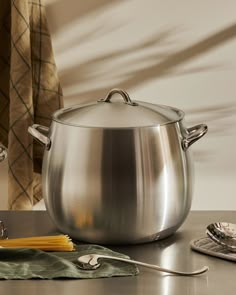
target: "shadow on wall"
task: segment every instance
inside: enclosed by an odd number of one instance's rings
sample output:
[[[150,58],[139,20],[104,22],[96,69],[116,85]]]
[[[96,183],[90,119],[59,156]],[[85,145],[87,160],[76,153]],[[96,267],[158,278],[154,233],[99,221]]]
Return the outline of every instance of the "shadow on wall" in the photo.
[[[236,115],[236,102],[228,102],[226,103],[218,104],[214,106],[212,105],[208,107],[203,107],[191,109],[186,110],[186,112],[191,119],[191,124],[197,124],[202,121],[210,126],[210,131],[207,135],[208,139],[214,139],[219,138],[228,144],[228,139],[231,138],[231,141],[235,137]],[[203,149],[195,149],[194,152],[195,158],[199,161],[204,162],[209,161],[210,157],[218,157],[218,155],[214,154],[213,149],[210,150],[201,148]],[[229,153],[228,155],[229,159],[230,157]]]
[[[109,6],[115,5],[114,4],[119,2],[119,0],[113,0],[112,2],[109,0],[101,0],[97,1],[91,0],[82,1],[72,0],[44,0],[47,7],[47,15],[49,19],[54,17],[58,12],[60,16],[59,20],[52,23],[50,27],[52,35],[58,31],[62,28],[68,25],[76,19],[80,19],[98,10],[105,9]],[[64,11],[67,13],[61,13]]]
[[[75,57],[72,64],[60,70],[60,76],[63,86],[67,104],[74,104],[80,102],[90,101],[104,96],[111,88],[116,87],[129,90],[155,79],[172,76],[189,74],[199,72],[214,70],[224,67],[224,65],[216,64],[212,64],[184,69],[185,64],[206,53],[213,49],[222,45],[236,37],[236,22],[183,48],[175,49],[180,46],[176,41],[176,37],[179,33],[177,28],[167,28],[163,29],[159,32],[154,31],[152,35],[141,39],[137,42],[124,42],[121,46],[117,46],[119,42],[104,52],[102,52],[95,46],[92,51],[96,52],[86,59],[80,58],[80,53],[83,49],[83,44],[88,44],[95,39],[109,39],[112,34],[116,35],[120,28],[125,29],[126,24],[121,20],[118,24],[99,21],[93,23],[94,14],[97,18],[112,7],[118,8],[122,3],[118,1],[106,1],[108,0],[96,1],[90,0],[82,3],[74,0],[60,0],[53,3],[47,7],[48,16],[55,20],[52,32],[57,35],[61,34],[62,46],[58,46],[59,56],[62,54],[66,55],[67,51],[75,49],[78,53],[78,58]],[[225,104],[190,110],[186,110],[187,114],[191,116],[191,123],[198,123],[200,119],[213,127],[209,133],[211,136],[232,134],[233,130],[232,126],[236,126],[236,102],[229,104]],[[81,26],[86,19],[91,20],[89,29],[82,30]],[[73,29],[75,33],[73,37],[68,38],[67,34]],[[68,9],[66,13],[61,12],[64,8]],[[55,19],[58,11],[60,19]],[[72,59],[69,55],[68,60]]]
[[[82,22],[88,18],[92,23],[95,17],[98,18],[112,7],[115,7],[117,12],[121,2],[117,0],[113,1],[105,0],[96,1],[92,0],[84,1],[69,0],[65,2],[64,0],[52,1],[48,0],[47,13],[49,19],[53,19],[51,26],[52,33],[56,34],[63,29],[63,43],[58,49],[60,53],[65,53],[74,47],[78,52],[78,58],[73,61],[73,65],[68,68],[60,70],[60,76],[66,96],[66,100],[73,103],[77,101],[89,101],[102,96],[110,89],[114,87],[119,87],[128,90],[151,80],[161,77],[200,72],[221,67],[221,65],[207,65],[200,67],[196,67],[184,71],[178,67],[205,53],[223,44],[236,36],[236,23],[229,26],[186,47],[174,51],[172,48],[176,47],[176,41],[174,39],[178,32],[176,28],[167,29],[160,32],[156,32],[146,40],[140,39],[139,44],[129,45],[125,41],[119,49],[114,49],[109,52],[103,53],[96,53],[96,56],[84,61],[79,58],[81,47],[85,43],[97,38],[103,38],[112,33],[116,34],[117,30],[124,25],[121,17],[120,23],[113,26],[108,25],[106,21],[96,22],[88,29],[81,31]],[[75,32],[71,41],[67,38],[72,30]],[[94,51],[98,50],[94,47]]]
[[[210,135],[213,136],[226,136],[230,135],[235,134],[236,118],[236,102],[229,102],[231,103],[226,103],[220,104],[213,106],[201,108],[196,108],[187,110],[187,114],[192,118],[191,122],[195,124],[197,124],[201,118],[207,123],[205,124],[210,124],[216,128],[211,128],[211,132]],[[215,123],[216,124],[211,124],[211,123]]]
[[[149,50],[155,48],[160,49],[171,43],[170,38],[176,30],[167,30],[153,36],[151,40],[141,41],[140,44],[119,50],[108,53],[72,67],[64,71],[60,72],[60,77],[65,88],[69,89],[75,85],[80,89],[80,84],[87,83],[93,84],[93,81],[100,80],[106,80],[107,84],[103,87],[100,87],[86,91],[79,91],[79,93],[74,93],[77,98],[81,97],[85,100],[90,98],[103,96],[110,89],[115,86],[125,89],[129,89],[155,78],[174,75],[198,72],[215,68],[219,68],[219,65],[213,65],[191,69],[182,73],[177,67],[191,60],[196,57],[209,51],[217,46],[219,46],[228,41],[236,36],[236,23],[187,47],[176,52],[164,50],[162,53],[149,53]],[[103,68],[106,68],[106,64],[111,62],[118,58],[126,57],[135,52],[138,56],[125,63],[124,68],[115,68],[112,73],[109,71],[104,71],[96,76],[96,71],[93,69],[100,68],[103,64]],[[121,80],[121,81],[112,85],[109,80],[111,75],[117,80]],[[148,53],[142,57],[144,49]],[[132,71],[132,67],[136,68]]]

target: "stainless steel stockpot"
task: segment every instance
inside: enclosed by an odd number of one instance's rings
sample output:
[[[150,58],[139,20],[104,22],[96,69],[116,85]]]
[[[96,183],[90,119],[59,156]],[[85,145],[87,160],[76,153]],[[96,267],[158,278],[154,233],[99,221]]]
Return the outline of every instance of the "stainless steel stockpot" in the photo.
[[[48,212],[57,227],[63,232],[75,239],[93,243],[114,244],[142,243],[159,239],[166,237],[175,232],[184,221],[190,209],[192,197],[193,170],[189,147],[207,132],[207,125],[201,124],[187,129],[184,124],[184,112],[175,108],[138,101],[132,101],[127,93],[119,89],[112,89],[105,98],[88,104],[83,104],[62,109],[53,114],[52,123],[46,136],[46,127],[35,125],[29,128],[29,132],[39,141],[45,145],[42,173],[43,179],[43,194]],[[121,95],[123,99],[111,99],[115,93]]]

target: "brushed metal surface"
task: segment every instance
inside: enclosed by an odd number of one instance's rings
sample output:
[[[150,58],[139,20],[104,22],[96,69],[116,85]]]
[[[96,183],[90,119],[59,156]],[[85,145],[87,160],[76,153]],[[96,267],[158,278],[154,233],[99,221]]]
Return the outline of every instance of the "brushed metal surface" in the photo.
[[[0,285],[1,294],[7,295],[14,294],[21,295],[30,294],[34,295],[43,294],[47,295],[51,294],[64,295],[64,294],[77,295],[78,293],[85,294],[108,295],[108,294],[139,295],[143,294],[148,295],[158,294],[163,295],[212,295],[231,294],[235,287],[235,263],[201,254],[190,249],[189,241],[205,235],[206,226],[213,221],[224,220],[235,223],[236,217],[236,211],[199,211],[197,212],[190,212],[184,224],[175,234],[168,238],[158,241],[141,245],[127,246],[114,246],[110,248],[128,255],[132,258],[150,263],[160,264],[164,267],[179,268],[189,271],[192,269],[201,267],[203,265],[208,265],[210,269],[206,274],[196,277],[183,277],[158,273],[154,270],[142,269],[138,276],[132,277],[76,280],[28,280],[24,281],[18,280],[9,281],[1,280]],[[46,211],[0,211],[0,219],[3,220],[8,230],[10,238],[53,234],[57,233],[56,229]]]
[[[97,128],[86,128],[70,126],[53,122],[50,131],[51,146],[50,150],[45,150],[43,162],[43,191],[46,207],[51,217],[60,230],[79,240],[97,243],[140,243],[163,238],[173,233],[182,223],[185,219],[191,206],[193,177],[190,150],[184,151],[181,146],[183,135],[186,131],[179,122],[163,126],[144,128],[111,129]]]
[[[41,134],[40,129],[44,130],[44,126],[36,125],[29,127],[29,131],[33,137],[45,146],[42,175],[43,194],[46,207],[52,219],[61,231],[79,240],[96,243],[116,244],[131,243],[142,243],[164,238],[176,231],[185,219],[191,206],[193,177],[191,159],[189,147],[207,132],[207,125],[201,124],[187,129],[183,122],[184,113],[180,110],[170,107],[132,101],[127,92],[120,89],[112,89],[105,98],[93,103],[61,109],[53,114],[53,121],[48,134]],[[110,102],[113,94],[118,94],[122,97],[120,102]]]

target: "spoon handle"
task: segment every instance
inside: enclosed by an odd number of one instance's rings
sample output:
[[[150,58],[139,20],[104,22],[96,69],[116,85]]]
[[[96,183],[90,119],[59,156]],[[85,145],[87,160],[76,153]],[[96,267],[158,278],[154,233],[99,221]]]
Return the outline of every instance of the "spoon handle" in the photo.
[[[150,264],[134,260],[127,259],[118,257],[103,255],[97,255],[97,258],[109,259],[126,262],[132,264],[134,264],[149,268],[154,269],[159,271],[168,273],[173,274],[187,276],[192,276],[201,274],[209,270],[209,268],[208,266],[204,266],[203,268],[190,272],[185,272],[174,270],[169,269],[161,267],[157,265]]]

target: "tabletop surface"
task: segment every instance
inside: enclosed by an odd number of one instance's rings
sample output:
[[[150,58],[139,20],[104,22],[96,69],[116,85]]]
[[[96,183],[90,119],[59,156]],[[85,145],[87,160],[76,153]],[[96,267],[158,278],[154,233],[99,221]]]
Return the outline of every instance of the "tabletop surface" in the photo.
[[[123,277],[99,279],[63,280],[0,280],[0,293],[5,295],[12,294],[20,295],[23,294],[71,294],[94,294],[98,295],[115,294],[161,294],[165,295],[206,294],[233,294],[232,291],[236,286],[236,263],[208,256],[191,250],[189,244],[192,239],[196,239],[205,236],[205,229],[208,224],[218,221],[224,221],[236,223],[236,212],[230,211],[192,211],[189,215],[186,221],[176,233],[170,237],[163,240],[140,245],[126,246],[106,246],[112,249],[128,255],[133,259],[159,265],[163,267],[181,270],[188,271],[207,265],[210,269],[207,273],[199,276],[191,277],[185,277],[166,274],[144,268],[139,267],[140,272],[139,275],[132,277]],[[46,211],[0,211],[0,219],[5,223],[10,238],[27,236],[44,235],[56,233],[56,229],[50,220]]]

